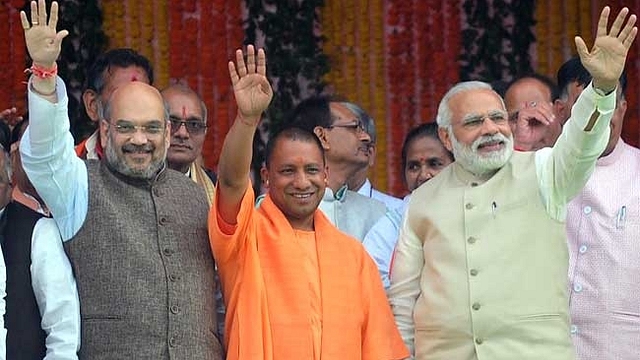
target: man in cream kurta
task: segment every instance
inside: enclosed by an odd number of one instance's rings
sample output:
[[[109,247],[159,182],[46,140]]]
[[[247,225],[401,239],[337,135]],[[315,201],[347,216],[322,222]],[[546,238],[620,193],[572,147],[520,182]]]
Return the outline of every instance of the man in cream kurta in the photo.
[[[403,225],[392,269],[389,296],[397,324],[406,343],[419,360],[512,360],[569,360],[575,357],[570,338],[566,274],[568,258],[564,229],[567,202],[579,192],[593,170],[595,162],[604,149],[609,135],[609,123],[615,104],[615,89],[629,48],[637,32],[633,25],[635,17],[623,27],[628,10],[623,10],[607,34],[608,9],[602,13],[594,47],[590,53],[580,38],[575,41],[582,61],[593,77],[593,82],[585,90],[573,108],[572,116],[555,146],[534,152],[513,153],[513,141],[502,99],[485,83],[471,82],[457,84],[443,97],[437,116],[441,139],[454,154],[456,161],[432,180],[414,191]],[[536,126],[528,126],[530,135],[535,137]]]

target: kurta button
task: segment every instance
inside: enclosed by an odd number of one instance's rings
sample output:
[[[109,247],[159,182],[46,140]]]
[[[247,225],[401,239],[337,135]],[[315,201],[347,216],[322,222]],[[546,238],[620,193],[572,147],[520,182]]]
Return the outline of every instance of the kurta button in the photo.
[[[168,248],[164,248],[163,250],[163,254],[166,256],[170,256],[174,253],[173,252],[172,250]]]
[[[169,340],[169,346],[172,347],[176,347],[178,342],[176,338],[175,337],[171,337]]]
[[[477,311],[478,310],[482,307],[481,306],[479,303],[475,303],[472,305],[472,309]]]
[[[176,314],[180,313],[180,309],[179,306],[175,305],[172,305],[170,308],[171,313]]]
[[[476,238],[472,236],[468,238],[467,241],[470,244],[474,244],[476,242]]]
[[[579,252],[579,253],[583,254],[587,251],[587,247],[586,245],[582,245],[581,247],[580,245]]]
[[[592,212],[592,208],[589,206],[585,206],[583,209],[584,214],[588,214],[587,215],[591,213]]]
[[[576,325],[571,325],[570,330],[571,334],[576,334],[578,331],[578,329]]]
[[[475,341],[476,344],[481,345],[483,343],[483,339],[481,338],[476,338]]]
[[[467,203],[465,206],[466,209],[469,210],[473,209],[474,207],[475,206],[471,203]]]
[[[475,269],[471,269],[470,271],[470,275],[473,276],[477,276],[478,272],[479,271]]]
[[[581,292],[582,290],[582,286],[579,284],[575,284],[574,287],[574,291],[577,292]]]

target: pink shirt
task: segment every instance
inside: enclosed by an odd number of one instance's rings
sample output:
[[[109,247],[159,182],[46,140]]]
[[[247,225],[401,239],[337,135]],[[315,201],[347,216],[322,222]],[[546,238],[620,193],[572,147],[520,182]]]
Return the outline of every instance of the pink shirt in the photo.
[[[578,360],[638,360],[640,356],[640,150],[627,145],[620,139],[612,153],[598,161],[594,172],[583,190],[568,206],[567,227],[570,262],[569,269],[571,329]]]

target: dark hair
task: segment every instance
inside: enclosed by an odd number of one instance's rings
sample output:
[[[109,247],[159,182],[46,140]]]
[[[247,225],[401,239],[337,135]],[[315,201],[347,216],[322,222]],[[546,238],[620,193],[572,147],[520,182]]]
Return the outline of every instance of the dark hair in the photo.
[[[9,126],[3,121],[0,121],[0,144],[2,147],[4,151],[8,153],[10,151],[11,139],[11,130]]]
[[[586,87],[592,79],[591,75],[583,65],[579,57],[573,57],[564,63],[559,69],[557,73],[557,82],[560,92],[560,96],[565,97],[568,93],[568,87],[570,83],[577,82],[581,87]],[[626,73],[624,69],[619,79],[621,91],[621,98],[624,98],[624,94],[626,89],[627,83]]]
[[[29,122],[27,116],[20,121],[20,122],[16,124],[11,132],[11,144],[13,144],[16,142],[20,141],[21,138],[26,129],[27,126]]]
[[[106,82],[105,71],[109,72],[112,67],[124,68],[134,66],[142,68],[145,72],[149,80],[149,84],[153,84],[154,78],[153,69],[150,62],[147,58],[133,50],[128,48],[118,48],[106,52],[100,55],[88,70],[85,85],[85,90],[93,90],[99,94],[102,92]]]
[[[407,154],[409,146],[416,140],[420,138],[432,138],[436,140],[441,143],[441,141],[438,135],[438,129],[439,127],[436,122],[431,122],[429,123],[424,123],[418,126],[411,129],[407,134],[404,140],[401,151],[401,173],[404,181],[406,182],[404,169],[405,170],[407,162]],[[446,152],[452,161],[454,159],[453,154],[449,150],[445,148]]]
[[[550,77],[541,74],[535,73],[527,73],[529,74],[524,74],[517,77],[513,80],[509,82],[506,88],[505,93],[514,85],[524,79],[534,79],[538,81],[548,88],[551,98],[552,102],[558,99],[560,96],[559,88]]]
[[[268,167],[273,154],[274,149],[277,143],[281,139],[285,139],[316,144],[321,153],[324,162],[324,149],[318,137],[314,133],[296,126],[282,127],[280,130],[271,135],[266,145],[265,164]]]
[[[337,98],[328,96],[313,96],[315,97],[308,98],[299,103],[288,117],[283,127],[294,126],[305,130],[312,133],[317,126],[324,127],[328,127],[332,125],[334,120],[331,118],[330,103],[339,101]]]

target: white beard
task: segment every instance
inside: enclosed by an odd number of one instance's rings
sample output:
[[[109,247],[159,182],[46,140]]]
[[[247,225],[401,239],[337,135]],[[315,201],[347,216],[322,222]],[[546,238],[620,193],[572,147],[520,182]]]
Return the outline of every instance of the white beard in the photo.
[[[484,175],[488,173],[493,172],[503,167],[509,160],[513,153],[513,135],[507,137],[500,133],[489,136],[483,136],[477,139],[470,145],[466,145],[459,142],[454,135],[453,131],[449,130],[449,134],[452,144],[455,161],[459,163],[466,170],[476,175]],[[484,144],[493,141],[500,141],[504,142],[504,148],[498,151],[482,154],[478,152],[478,148]]]

